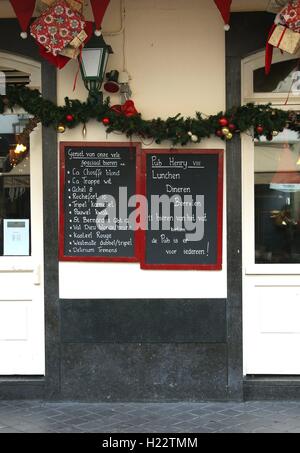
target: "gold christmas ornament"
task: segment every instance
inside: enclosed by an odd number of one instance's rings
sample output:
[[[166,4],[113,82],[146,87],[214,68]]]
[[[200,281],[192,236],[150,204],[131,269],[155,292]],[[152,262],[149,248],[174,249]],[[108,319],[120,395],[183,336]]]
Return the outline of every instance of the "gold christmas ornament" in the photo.
[[[57,128],[57,131],[60,133],[64,133],[66,129],[65,125],[63,124],[59,124]]]
[[[230,132],[226,135],[226,138],[227,140],[231,140],[233,138],[233,134]]]
[[[197,135],[193,134],[191,136],[191,141],[195,143],[197,143],[199,139],[199,137]]]
[[[277,137],[279,134],[279,132],[275,130],[272,132],[272,136],[275,137]]]
[[[230,132],[229,128],[225,127],[223,129],[222,127],[222,132],[224,136],[229,136],[227,135],[231,133]]]
[[[84,125],[82,130],[82,134],[84,138],[86,138],[87,132],[87,128],[85,124]]]

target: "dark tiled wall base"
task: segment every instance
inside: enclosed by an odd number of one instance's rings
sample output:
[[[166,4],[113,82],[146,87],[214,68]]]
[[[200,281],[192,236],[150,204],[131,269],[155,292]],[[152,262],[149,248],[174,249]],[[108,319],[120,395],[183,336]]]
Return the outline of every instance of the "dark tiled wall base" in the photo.
[[[204,343],[226,343],[226,301],[221,299],[217,300],[212,299],[208,300],[79,300],[60,300],[61,314],[61,335],[63,343]]]
[[[246,379],[244,383],[244,399],[247,401],[256,401],[260,400],[273,401],[285,400],[296,401],[300,401],[300,378],[298,377],[295,378],[291,377],[277,377],[271,376],[267,378],[262,378]]]
[[[226,345],[168,344],[143,345],[139,344],[100,344],[96,345],[88,344],[63,344],[62,349],[61,390],[62,399],[70,400],[99,401],[179,401],[227,400],[227,350]]]
[[[155,300],[107,301],[93,300],[69,301],[61,300],[62,346],[61,385],[63,399],[94,401],[178,401],[227,400],[226,300]]]
[[[8,378],[2,377],[0,380],[0,400],[16,400],[20,399],[24,400],[45,399],[45,379],[31,378],[26,377],[22,378]]]

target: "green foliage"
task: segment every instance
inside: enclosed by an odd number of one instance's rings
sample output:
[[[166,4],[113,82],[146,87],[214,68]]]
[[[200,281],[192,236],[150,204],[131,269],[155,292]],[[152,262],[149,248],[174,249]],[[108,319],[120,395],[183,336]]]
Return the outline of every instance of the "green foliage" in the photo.
[[[17,106],[21,107],[30,114],[38,118],[44,126],[57,128],[61,124],[68,128],[73,128],[80,124],[87,124],[92,118],[102,122],[104,118],[109,120],[107,126],[107,133],[120,132],[129,137],[136,135],[144,139],[152,139],[159,144],[165,141],[169,141],[174,145],[187,145],[191,140],[192,133],[194,140],[198,142],[215,134],[222,129],[219,122],[221,118],[227,118],[228,122],[235,126],[234,135],[251,130],[256,139],[260,136],[257,130],[258,125],[263,128],[263,135],[270,139],[274,131],[279,132],[287,127],[300,133],[300,116],[297,112],[287,111],[272,108],[271,105],[259,105],[249,104],[231,109],[226,112],[221,112],[216,115],[205,117],[197,111],[195,118],[185,118],[179,114],[166,120],[159,118],[145,121],[140,114],[129,117],[111,110],[109,99],[102,103],[97,102],[91,97],[85,102],[65,98],[65,106],[58,106],[43,97],[38,90],[32,90],[26,87],[8,87],[6,96],[0,96],[0,113],[4,113],[5,109],[12,109]],[[72,115],[72,121],[67,121],[67,115]],[[225,136],[221,139],[226,140]]]

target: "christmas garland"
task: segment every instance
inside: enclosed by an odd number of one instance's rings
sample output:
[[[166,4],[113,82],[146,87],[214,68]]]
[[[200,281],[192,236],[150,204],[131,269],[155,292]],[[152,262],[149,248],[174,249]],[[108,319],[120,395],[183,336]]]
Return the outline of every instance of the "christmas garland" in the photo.
[[[255,138],[263,136],[270,140],[285,128],[300,132],[300,112],[279,110],[272,108],[270,104],[266,105],[258,105],[250,104],[233,108],[225,112],[221,112],[215,115],[207,116],[197,112],[195,118],[185,118],[179,115],[164,120],[160,118],[149,120],[145,120],[136,110],[132,101],[128,101],[124,106],[111,106],[108,98],[103,104],[98,102],[91,95],[85,103],[78,100],[65,99],[65,105],[59,106],[44,98],[38,90],[32,90],[26,87],[8,86],[6,96],[0,96],[0,114],[4,113],[6,109],[12,109],[18,105],[46,127],[54,127],[57,131],[62,133],[68,128],[73,128],[81,124],[85,126],[92,119],[96,119],[106,127],[107,133],[119,132],[129,137],[138,136],[142,139],[153,139],[158,145],[164,141],[170,141],[174,145],[180,145],[185,146],[189,143],[200,143],[202,139],[215,135],[224,140],[230,140],[237,134],[252,131]]]

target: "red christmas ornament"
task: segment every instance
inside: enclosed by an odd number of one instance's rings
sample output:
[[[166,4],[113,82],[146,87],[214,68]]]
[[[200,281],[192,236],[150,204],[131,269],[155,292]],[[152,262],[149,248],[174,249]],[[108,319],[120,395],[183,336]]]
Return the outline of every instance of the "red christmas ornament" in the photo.
[[[223,132],[221,131],[223,130],[217,130],[216,133],[217,136],[221,138],[225,137],[224,136]]]
[[[228,125],[228,127],[231,132],[234,132],[236,129],[237,128],[235,124],[231,123]]]
[[[256,127],[256,132],[260,135],[262,135],[264,133],[264,129],[262,125],[261,127],[260,125]]]
[[[69,122],[73,122],[74,120],[74,116],[72,114],[68,114],[67,116],[66,114],[66,121]]]
[[[222,127],[227,127],[228,125],[228,121],[226,117],[223,117],[219,119],[219,125]]]
[[[110,119],[106,117],[102,119],[102,123],[106,126],[108,126],[110,123]]]

